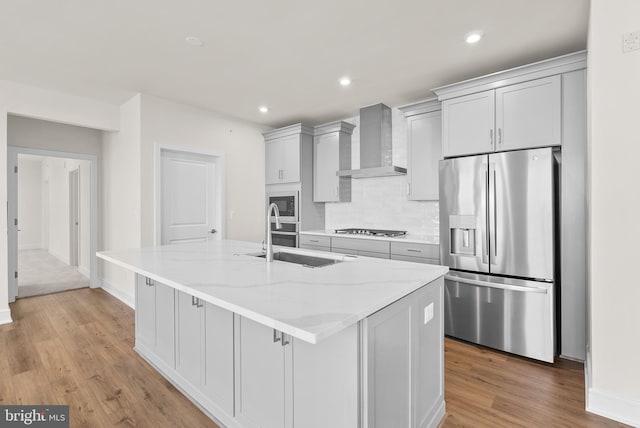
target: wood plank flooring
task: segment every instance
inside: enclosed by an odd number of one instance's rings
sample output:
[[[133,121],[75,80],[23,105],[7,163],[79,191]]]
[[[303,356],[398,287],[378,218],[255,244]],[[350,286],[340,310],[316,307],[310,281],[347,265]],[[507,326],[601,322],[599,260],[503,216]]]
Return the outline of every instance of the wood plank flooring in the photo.
[[[102,290],[82,289],[57,294],[21,299],[11,306],[14,323],[0,326],[0,404],[69,404],[72,427],[217,427],[214,423],[133,351],[134,339],[134,314],[132,310]],[[620,427],[624,425],[584,412],[584,377],[582,365],[562,360],[553,366],[451,340],[445,339],[445,390],[447,414],[440,427]]]

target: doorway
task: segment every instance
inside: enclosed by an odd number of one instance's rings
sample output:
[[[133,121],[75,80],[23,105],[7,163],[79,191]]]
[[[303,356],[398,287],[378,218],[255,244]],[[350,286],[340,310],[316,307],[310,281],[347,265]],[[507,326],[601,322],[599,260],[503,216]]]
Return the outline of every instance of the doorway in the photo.
[[[187,151],[165,147],[157,147],[156,155],[156,242],[162,245],[195,242],[204,242],[211,239],[224,239],[224,162],[222,156],[213,154]]]
[[[8,158],[9,270],[9,301],[13,302],[17,298],[26,297],[97,285],[97,260],[95,256],[97,245],[97,162],[96,156],[66,153],[9,146]]]

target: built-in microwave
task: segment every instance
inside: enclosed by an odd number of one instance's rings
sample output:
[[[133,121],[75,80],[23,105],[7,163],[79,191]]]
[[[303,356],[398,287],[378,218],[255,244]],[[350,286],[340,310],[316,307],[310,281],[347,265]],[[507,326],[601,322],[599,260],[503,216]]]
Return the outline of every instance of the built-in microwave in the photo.
[[[298,191],[292,191],[290,192],[273,192],[267,193],[267,204],[275,203],[278,208],[280,219],[285,222],[298,222],[299,218]],[[274,216],[272,215],[271,219],[274,220]]]

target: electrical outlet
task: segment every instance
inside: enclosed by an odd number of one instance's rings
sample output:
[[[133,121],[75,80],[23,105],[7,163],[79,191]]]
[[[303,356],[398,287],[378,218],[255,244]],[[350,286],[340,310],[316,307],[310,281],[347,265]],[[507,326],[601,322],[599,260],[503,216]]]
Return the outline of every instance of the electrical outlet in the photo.
[[[623,53],[634,51],[640,49],[640,31],[634,31],[636,32],[627,33],[623,34]]]
[[[425,326],[432,318],[433,320],[434,312],[433,303],[430,303],[429,305],[424,308],[424,322]]]

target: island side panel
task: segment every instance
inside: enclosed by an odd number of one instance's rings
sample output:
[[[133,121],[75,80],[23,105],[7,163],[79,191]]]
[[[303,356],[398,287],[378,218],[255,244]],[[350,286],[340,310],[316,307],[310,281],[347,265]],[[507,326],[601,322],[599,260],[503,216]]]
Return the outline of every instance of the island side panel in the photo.
[[[443,279],[439,278],[379,311],[362,321],[362,412],[364,428],[379,428],[392,426],[420,427],[437,427],[445,413],[443,382],[444,376]],[[433,308],[433,317],[429,314]]]
[[[309,428],[342,427],[359,427],[359,333],[358,324],[352,326],[316,344],[311,344],[294,338],[293,361],[293,426]]]

